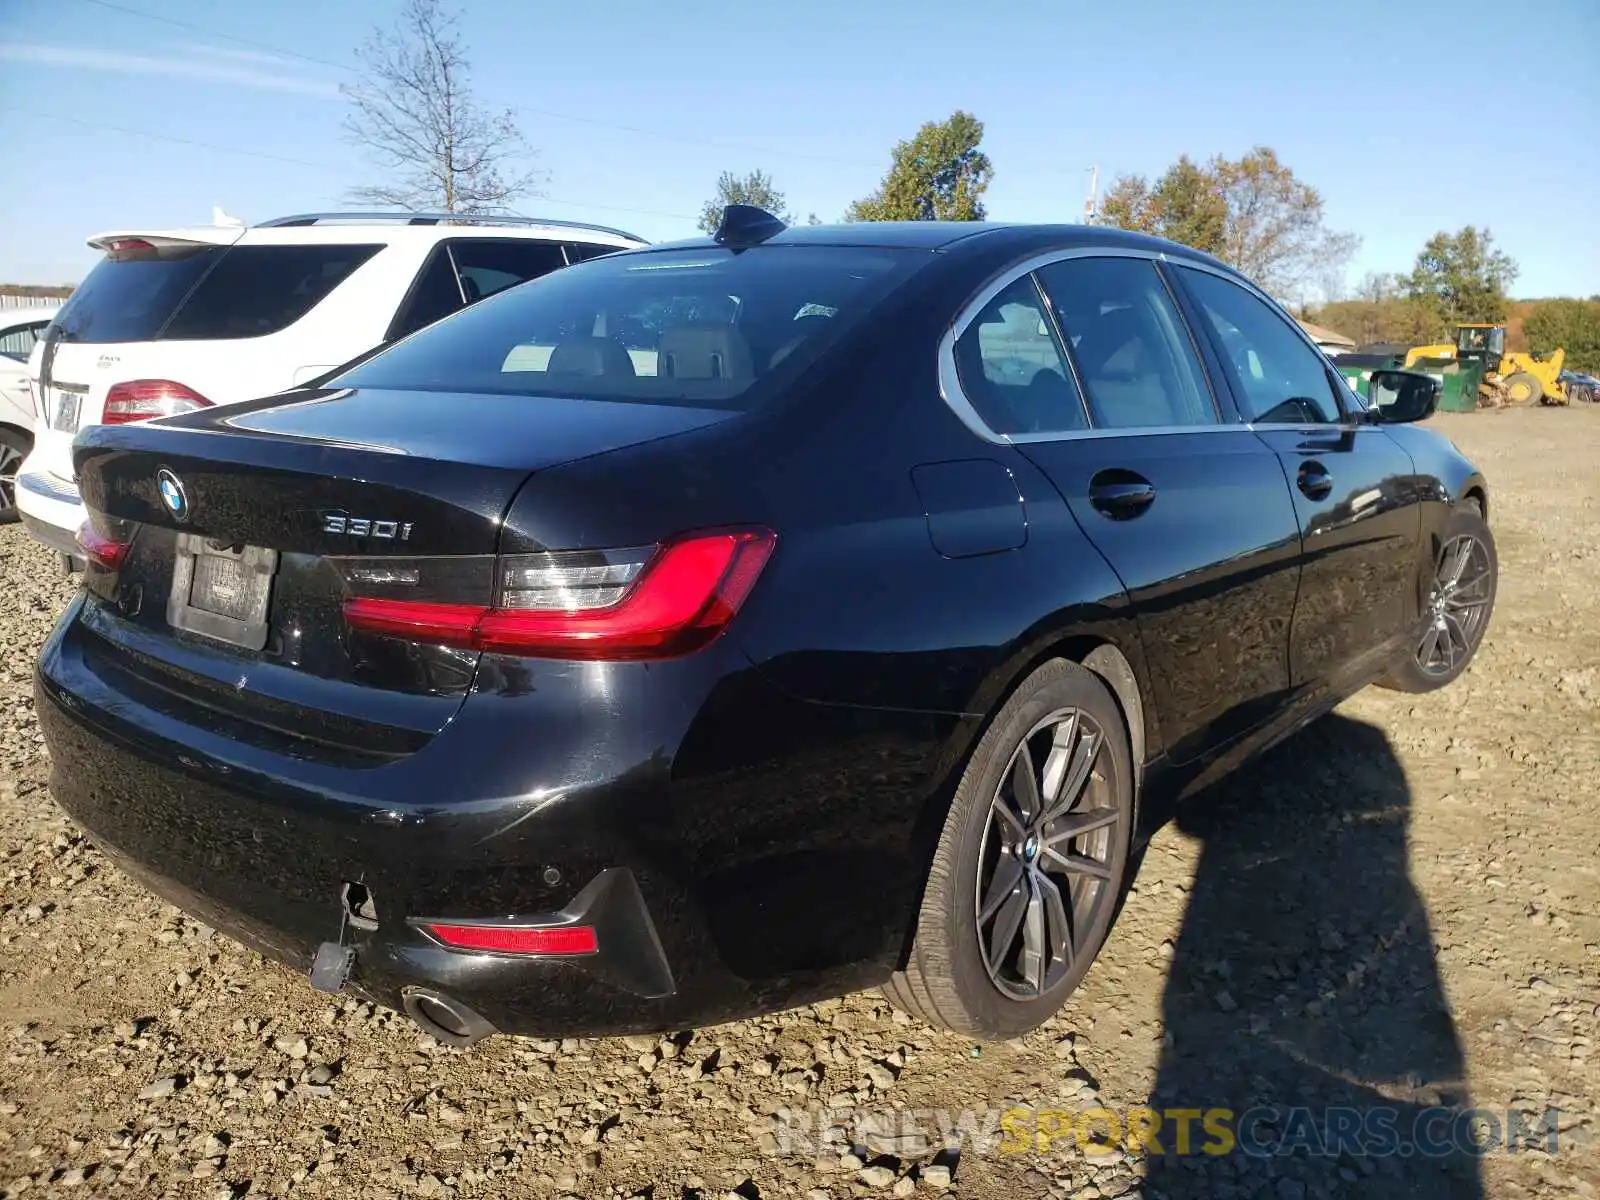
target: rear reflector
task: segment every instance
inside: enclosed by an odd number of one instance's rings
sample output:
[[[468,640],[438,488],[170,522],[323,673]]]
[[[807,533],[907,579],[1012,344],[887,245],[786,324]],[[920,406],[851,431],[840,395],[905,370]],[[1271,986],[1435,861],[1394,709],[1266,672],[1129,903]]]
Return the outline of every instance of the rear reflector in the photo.
[[[118,570],[124,562],[131,547],[131,543],[112,539],[96,531],[88,520],[80,526],[76,536],[77,543],[83,550],[88,560],[108,570]]]
[[[148,379],[118,383],[108,389],[101,422],[109,425],[122,424],[175,415],[210,406],[212,402],[183,384],[168,380]]]
[[[422,927],[450,948],[513,954],[544,955],[590,955],[598,952],[597,938],[593,927],[575,925],[538,927],[534,926],[427,923]]]
[[[507,556],[501,560],[500,585],[494,606],[379,597],[354,597],[343,603],[346,620],[353,630],[516,655],[589,660],[631,660],[673,657],[696,650],[713,640],[732,619],[752,589],[775,545],[775,535],[767,528],[714,531],[677,538],[656,549]]]

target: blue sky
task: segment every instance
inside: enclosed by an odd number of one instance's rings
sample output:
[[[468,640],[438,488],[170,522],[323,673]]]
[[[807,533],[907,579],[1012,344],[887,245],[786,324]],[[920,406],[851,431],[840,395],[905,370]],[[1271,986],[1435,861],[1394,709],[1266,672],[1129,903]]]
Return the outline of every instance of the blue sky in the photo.
[[[1369,270],[1406,270],[1429,234],[1471,223],[1487,227],[1521,266],[1516,295],[1600,294],[1593,151],[1600,142],[1600,6],[1593,0],[1534,0],[1515,6],[1471,0],[1314,5],[1255,0],[1232,3],[880,2],[817,0],[803,5],[617,0],[600,6],[477,0],[461,18],[481,99],[514,107],[548,174],[545,199],[523,201],[524,211],[621,226],[655,240],[688,234],[720,171],[767,170],[798,211],[833,220],[881,179],[892,143],[960,107],[980,117],[996,175],[986,203],[997,220],[1077,220],[1093,163],[1107,180],[1122,172],[1158,173],[1179,154],[1236,156],[1255,144],[1269,145],[1326,199],[1329,226],[1362,236],[1350,282]],[[375,22],[390,20],[399,0],[222,5],[185,0],[0,0],[0,125],[11,153],[0,203],[0,281],[48,282],[78,280],[96,259],[82,241],[98,229],[204,222],[215,203],[248,220],[339,206],[344,191],[372,177],[339,131],[351,53]]]

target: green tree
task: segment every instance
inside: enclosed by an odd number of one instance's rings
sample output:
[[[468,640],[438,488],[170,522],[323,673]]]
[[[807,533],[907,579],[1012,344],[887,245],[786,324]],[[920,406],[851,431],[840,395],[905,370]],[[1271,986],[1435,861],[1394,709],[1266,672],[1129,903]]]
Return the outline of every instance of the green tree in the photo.
[[[1518,267],[1508,255],[1494,247],[1491,231],[1468,225],[1453,235],[1442,231],[1431,237],[1419,254],[1412,272],[1402,282],[1408,296],[1429,310],[1443,327],[1450,328],[1461,323],[1504,322],[1509,308],[1507,290],[1518,274]]]
[[[1101,210],[1107,224],[1158,234],[1217,255],[1272,292],[1286,298],[1327,286],[1326,281],[1340,275],[1360,241],[1355,235],[1335,232],[1326,227],[1324,202],[1318,190],[1299,180],[1270,147],[1256,147],[1236,161],[1217,156],[1202,166],[1183,155],[1152,185],[1140,175],[1120,177],[1113,185]]]
[[[741,177],[725,171],[718,178],[715,197],[704,205],[698,227],[708,234],[714,233],[720,225],[724,207],[730,204],[746,204],[761,208],[792,224],[795,220],[786,210],[785,195],[776,189],[771,177],[758,169]]]
[[[1315,323],[1342,333],[1356,340],[1358,344],[1379,343],[1395,343],[1410,346],[1436,342],[1448,332],[1430,311],[1405,295],[1397,278],[1391,274],[1368,274],[1357,288],[1354,296],[1325,303],[1311,310],[1308,319]]]
[[[1586,300],[1562,298],[1542,301],[1526,319],[1524,327],[1530,351],[1543,356],[1558,348],[1566,350],[1568,368],[1593,373],[1600,370],[1600,296]]]
[[[1224,245],[1227,222],[1227,207],[1213,174],[1184,155],[1151,186],[1142,176],[1122,176],[1115,181],[1100,208],[1103,223],[1164,237],[1209,253],[1220,253]]]
[[[851,205],[844,219],[852,221],[929,220],[980,221],[986,217],[981,198],[994,174],[989,158],[979,148],[984,126],[973,115],[958,110],[946,121],[925,123],[912,140],[899,142],[893,149],[891,167],[875,193]]]

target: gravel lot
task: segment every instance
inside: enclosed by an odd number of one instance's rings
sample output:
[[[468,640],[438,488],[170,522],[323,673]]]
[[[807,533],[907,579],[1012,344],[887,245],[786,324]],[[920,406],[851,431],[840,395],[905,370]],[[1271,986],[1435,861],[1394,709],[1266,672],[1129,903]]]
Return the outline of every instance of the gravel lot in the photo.
[[[155,902],[104,862],[50,801],[29,684],[34,654],[70,590],[15,526],[0,536],[0,1195],[582,1197],[962,1196],[1589,1197],[1600,1194],[1600,1142],[1592,1142],[1600,1082],[1600,524],[1600,407],[1436,417],[1487,473],[1503,572],[1497,612],[1484,652],[1454,688],[1420,699],[1369,690],[1218,789],[1152,842],[1121,920],[1082,990],[1051,1026],[1015,1043],[978,1048],[912,1024],[870,993],[754,1021],[660,1038],[549,1042],[495,1038],[467,1054],[441,1048],[396,1014],[315,994],[302,980]],[[1004,1132],[945,1145],[944,1127],[981,1135],[1015,1104],[1079,1111],[1101,1104],[1117,1112],[1149,1102],[1165,1107],[1391,1105],[1403,1114],[1436,1105],[1560,1113],[1559,1147],[1448,1157],[1084,1154],[1071,1136],[1042,1152],[1006,1153]],[[818,1135],[836,1123],[842,1144]]]

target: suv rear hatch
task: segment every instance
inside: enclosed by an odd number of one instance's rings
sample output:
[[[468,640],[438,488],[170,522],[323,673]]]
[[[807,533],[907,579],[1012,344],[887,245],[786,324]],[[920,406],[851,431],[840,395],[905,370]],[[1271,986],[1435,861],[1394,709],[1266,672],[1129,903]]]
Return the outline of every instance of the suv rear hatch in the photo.
[[[299,319],[381,248],[375,244],[239,245],[245,228],[220,226],[158,232],[134,231],[95,235],[88,244],[105,255],[68,300],[47,331],[32,365],[42,410],[34,462],[61,478],[71,479],[70,446],[77,429],[104,422],[127,422],[175,414],[216,403],[231,403],[279,390],[290,380],[262,367],[277,364],[264,338]]]
[[[105,426],[81,434],[75,463],[93,526],[85,532],[87,600],[78,622],[89,665],[135,699],[194,723],[228,726],[234,735],[294,753],[341,761],[391,757],[417,749],[451,719],[471,688],[481,651],[470,638],[415,638],[394,626],[411,614],[481,610],[498,602],[508,569],[538,588],[540,570],[563,586],[624,578],[623,568],[570,555],[518,555],[516,564],[496,557],[503,519],[522,483],[538,469],[714,423],[729,412],[659,405],[368,389],[311,392],[196,413],[151,425]],[[376,600],[386,627],[362,626],[350,615],[352,602]]]

